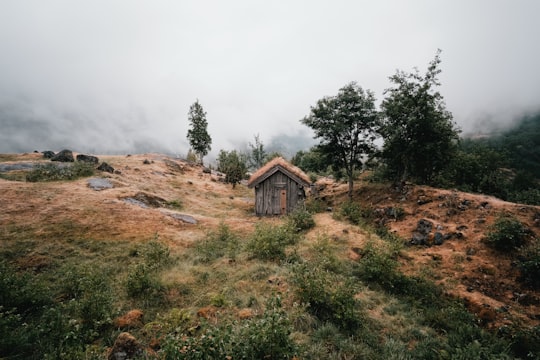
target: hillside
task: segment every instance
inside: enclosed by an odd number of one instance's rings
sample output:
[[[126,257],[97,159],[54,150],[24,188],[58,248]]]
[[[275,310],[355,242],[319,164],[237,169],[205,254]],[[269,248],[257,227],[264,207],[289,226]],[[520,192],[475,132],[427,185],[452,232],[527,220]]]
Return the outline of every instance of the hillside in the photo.
[[[102,348],[110,349],[121,329],[131,331],[151,354],[159,354],[167,324],[178,309],[186,312],[189,326],[201,326],[199,318],[218,324],[224,319],[252,318],[263,313],[265,299],[277,291],[284,294],[284,307],[289,314],[298,313],[291,276],[284,264],[256,260],[239,250],[225,257],[209,254],[220,249],[208,248],[205,260],[200,245],[225,226],[241,240],[249,238],[261,222],[280,227],[284,219],[259,219],[254,216],[253,191],[241,185],[234,188],[221,182],[219,174],[205,172],[202,167],[158,154],[136,155],[98,157],[116,169],[114,173],[98,172],[91,178],[106,179],[111,186],[97,191],[92,188],[88,177],[70,181],[32,182],[15,181],[25,170],[5,171],[0,179],[0,256],[20,273],[28,273],[44,282],[58,286],[63,280],[61,270],[68,266],[101,269],[113,279],[112,288],[120,294],[114,296],[115,330],[105,338],[93,336],[96,353],[103,354]],[[490,249],[483,241],[490,227],[501,214],[512,214],[539,236],[540,232],[540,208],[504,202],[492,197],[411,185],[399,190],[384,185],[360,181],[356,184],[354,200],[373,212],[375,221],[384,224],[405,243],[409,242],[421,218],[430,221],[434,226],[427,238],[427,245],[407,245],[399,247],[399,270],[405,274],[435,281],[449,297],[461,299],[483,328],[495,332],[502,327],[530,329],[540,324],[540,294],[519,283],[512,257]],[[288,250],[287,257],[314,258],[314,245],[333,249],[340,262],[359,262],[364,255],[363,248],[378,238],[368,227],[354,225],[336,215],[347,194],[346,185],[322,179],[320,198],[334,210],[314,214],[315,225],[293,250]],[[145,244],[157,240],[169,249],[173,263],[159,272],[160,302],[147,295],[125,296],[124,284],[142,258],[137,255]],[[356,298],[365,303],[371,320],[383,327],[393,327],[386,336],[394,336],[411,351],[420,340],[406,340],[397,335],[413,324],[390,324],[396,319],[384,308],[399,300],[371,286],[360,285]],[[309,337],[318,332],[310,328],[311,316],[290,317],[295,327],[293,334],[296,343],[312,346]],[[0,155],[2,165],[43,162],[41,154]],[[143,309],[145,315],[140,325],[118,326],[118,317],[132,309]],[[437,231],[445,238],[441,245],[432,245]],[[58,290],[57,299],[64,300],[67,290]],[[400,209],[400,218],[390,209]],[[331,243],[324,246],[323,236]]]
[[[501,311],[493,311],[487,325],[493,329],[510,323],[512,318],[517,318],[530,325],[538,325],[540,320],[540,294],[521,284],[517,281],[519,274],[510,255],[502,254],[488,247],[483,241],[495,222],[500,216],[509,215],[513,216],[525,224],[538,235],[540,231],[540,207],[517,204],[503,201],[494,197],[449,190],[444,190],[423,186],[408,185],[403,189],[393,189],[389,186],[361,183],[356,190],[355,199],[380,215],[379,219],[393,232],[405,241],[410,242],[420,220],[424,219],[433,223],[433,230],[430,232],[427,245],[411,245],[405,248],[400,260],[404,272],[411,274],[422,274],[443,285],[448,293],[468,301],[468,307],[474,313],[478,314],[486,309],[505,309]],[[337,206],[346,200],[346,184],[336,184],[328,183],[321,195],[332,205]],[[404,214],[399,220],[387,215],[388,209],[401,208]],[[442,245],[431,244],[435,232],[440,232],[445,239]]]

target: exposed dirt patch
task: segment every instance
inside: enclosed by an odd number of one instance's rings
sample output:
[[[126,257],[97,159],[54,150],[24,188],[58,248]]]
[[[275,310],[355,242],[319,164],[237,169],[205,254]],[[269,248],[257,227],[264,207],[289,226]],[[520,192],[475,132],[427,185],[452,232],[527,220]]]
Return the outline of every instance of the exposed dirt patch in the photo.
[[[429,234],[427,244],[422,246],[410,245],[405,248],[405,255],[400,259],[404,273],[425,275],[444,286],[447,292],[465,300],[471,311],[475,313],[483,324],[493,327],[498,327],[514,319],[530,324],[540,324],[540,298],[538,292],[527,288],[517,281],[519,273],[514,265],[512,256],[492,250],[483,241],[496,219],[503,215],[511,214],[532,230],[539,236],[538,220],[540,207],[506,202],[490,196],[438,189],[425,186],[406,185],[402,190],[378,184],[359,184],[355,189],[354,200],[372,209],[380,216],[377,221],[384,223],[409,245],[421,219],[432,222],[433,227]],[[335,184],[326,180],[319,196],[335,207],[346,199],[347,184]],[[348,240],[351,247],[351,258],[355,257],[354,245],[362,247],[362,237],[351,236],[355,232],[349,229]],[[397,209],[404,214],[398,219],[388,216],[388,209]],[[435,232],[440,232],[443,240],[441,245],[434,245]],[[340,226],[336,225],[330,229],[335,233],[341,231]]]

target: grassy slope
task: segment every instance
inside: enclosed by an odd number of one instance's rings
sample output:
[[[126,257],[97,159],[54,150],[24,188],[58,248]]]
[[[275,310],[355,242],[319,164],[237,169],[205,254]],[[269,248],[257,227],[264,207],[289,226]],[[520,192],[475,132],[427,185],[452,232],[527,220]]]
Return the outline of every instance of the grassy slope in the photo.
[[[390,354],[411,351],[411,355],[443,353],[448,342],[444,335],[451,330],[436,327],[440,321],[426,317],[441,317],[429,309],[425,311],[402,296],[382,289],[375,283],[355,279],[355,294],[365,327],[351,336],[333,328],[334,324],[321,322],[298,301],[290,266],[279,262],[253,259],[245,249],[256,223],[267,222],[276,227],[283,223],[284,219],[258,219],[253,216],[253,193],[243,186],[232,187],[218,181],[217,176],[203,173],[201,168],[177,162],[181,170],[162,155],[150,154],[125,157],[111,156],[102,158],[122,174],[99,174],[113,181],[114,188],[97,192],[87,187],[86,179],[65,182],[31,183],[0,180],[3,211],[0,215],[0,256],[20,272],[26,272],[51,288],[58,302],[70,295],[66,288],[66,272],[81,269],[103,273],[110,279],[113,296],[112,318],[137,308],[145,313],[142,323],[121,329],[114,325],[96,337],[97,354],[110,347],[120,330],[130,330],[148,350],[163,341],[166,334],[179,329],[187,330],[208,322],[215,325],[263,314],[267,299],[276,293],[282,294],[284,307],[294,327],[292,335],[297,344],[304,345],[303,357],[345,358],[352,356],[390,358]],[[404,220],[390,223],[390,228],[403,238],[408,238],[418,218],[426,217],[453,231],[460,225],[468,225],[465,240],[448,242],[437,248],[403,248],[400,243],[389,246],[404,272],[439,282],[447,293],[466,298],[480,307],[510,305],[510,313],[498,314],[485,325],[493,328],[500,325],[532,327],[537,324],[538,305],[522,305],[507,296],[513,293],[526,291],[515,284],[508,259],[500,259],[482,245],[480,235],[499,211],[511,211],[530,222],[532,209],[488,199],[493,206],[482,217],[486,221],[474,223],[479,214],[469,209],[453,214],[453,193],[423,188],[412,188],[406,193],[393,193],[385,186],[359,184],[357,200],[374,207],[401,206],[407,215]],[[333,218],[329,212],[315,215],[316,226],[295,245],[287,248],[288,262],[304,259],[313,264],[331,263],[338,282],[355,276],[360,258],[358,250],[369,245],[386,249],[389,245],[370,230]],[[171,259],[150,273],[150,286],[140,295],[130,295],[129,281],[138,265],[148,263],[149,245],[157,242],[169,249]],[[219,232],[220,224],[225,224],[238,239],[237,251],[226,249],[223,256],[205,262],[203,243]],[[158,208],[142,208],[122,200],[141,192],[166,200],[171,205]],[[345,192],[341,185],[328,185],[322,196],[336,208],[343,199]],[[170,217],[170,213],[189,214],[199,221],[195,226]],[[494,293],[488,285],[497,279],[508,285],[505,291]],[[467,248],[476,248],[473,262],[465,260]],[[466,194],[456,194],[477,203],[485,200]],[[433,199],[426,205],[417,205],[420,196]],[[475,292],[466,291],[469,282],[478,282]],[[9,156],[3,161],[17,161],[17,156]]]

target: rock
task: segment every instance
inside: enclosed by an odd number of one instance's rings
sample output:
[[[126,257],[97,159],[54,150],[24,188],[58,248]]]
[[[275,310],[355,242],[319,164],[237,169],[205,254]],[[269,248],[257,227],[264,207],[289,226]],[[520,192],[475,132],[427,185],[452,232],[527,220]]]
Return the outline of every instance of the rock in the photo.
[[[55,155],[51,158],[51,161],[66,162],[74,162],[74,159],[73,154],[71,150],[64,149]]]
[[[206,168],[203,168],[202,172],[206,174],[211,174],[211,169],[204,167]]]
[[[80,162],[84,162],[98,165],[99,159],[96,157],[91,155],[79,154],[76,156],[76,160]]]
[[[197,220],[193,217],[189,215],[184,214],[172,213],[168,213],[169,216],[173,217],[173,218],[184,222],[190,224],[197,224]]]
[[[25,163],[7,164],[0,164],[0,172],[5,172],[21,170],[29,170],[34,168],[35,164],[33,163],[23,162]]]
[[[142,355],[142,347],[134,336],[127,332],[123,332],[118,335],[112,348],[108,351],[107,360],[119,360],[132,359],[138,356]]]
[[[54,157],[55,155],[56,154],[52,151],[43,151],[42,153],[44,158],[46,159],[50,159]]]
[[[428,235],[426,234],[422,234],[418,232],[414,232],[411,239],[409,243],[411,245],[428,245]]]
[[[97,170],[103,171],[105,172],[114,173],[114,168],[105,162],[102,162],[97,168]]]
[[[143,162],[143,164],[147,165],[152,163],[147,159],[146,158]]]
[[[107,179],[101,178],[92,178],[87,181],[89,187],[94,190],[97,191],[113,188],[113,184]]]
[[[164,161],[168,168],[172,171],[182,173],[184,172],[184,167],[176,162],[168,159],[165,159]]]
[[[444,237],[442,233],[440,232],[436,232],[434,235],[433,244],[436,245],[442,245],[444,241]]]
[[[132,198],[126,198],[122,199],[127,203],[139,206],[146,209],[147,208],[149,208],[149,206],[143,202]]]
[[[143,192],[139,192],[133,196],[123,198],[123,200],[129,203],[137,205],[146,208],[151,207],[156,208],[163,207],[167,202],[165,199],[152,195]]]
[[[418,222],[417,226],[416,231],[422,234],[426,235],[430,233],[433,227],[433,223],[431,221],[424,219],[420,219]]]
[[[417,204],[419,205],[423,205],[432,202],[432,199],[429,197],[422,195],[418,197]]]

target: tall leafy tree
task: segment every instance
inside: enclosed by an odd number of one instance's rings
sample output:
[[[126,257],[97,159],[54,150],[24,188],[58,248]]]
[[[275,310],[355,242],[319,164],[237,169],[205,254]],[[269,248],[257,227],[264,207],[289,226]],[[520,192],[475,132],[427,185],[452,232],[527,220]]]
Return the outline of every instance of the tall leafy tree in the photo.
[[[230,151],[220,150],[217,160],[218,165],[217,170],[224,173],[226,182],[232,184],[233,189],[239,181],[243,179],[247,171],[246,158],[240,154],[235,150]]]
[[[201,164],[203,163],[203,157],[206,156],[211,149],[212,140],[207,130],[208,124],[206,118],[206,113],[197,99],[196,102],[191,105],[188,113],[189,127],[187,135],[190,145],[193,150],[198,156]]]
[[[435,88],[440,85],[437,77],[441,71],[438,67],[440,63],[440,49],[429,65],[426,74],[422,75],[416,70],[412,74],[399,71],[389,79],[395,85],[385,91],[386,96],[381,105],[383,120],[381,131],[384,143],[381,155],[394,181],[402,181],[413,179],[421,183],[432,183],[435,177],[446,165],[455,153],[459,131],[452,120],[452,114],[446,109],[443,97]]]
[[[364,160],[375,151],[374,142],[377,136],[378,116],[375,106],[375,97],[371,91],[365,91],[353,81],[340,89],[337,95],[320,99],[315,106],[311,108],[310,114],[300,121],[314,130],[316,140],[321,139],[318,148],[319,152],[332,161],[333,170],[344,169],[348,178],[348,196],[352,199],[355,171],[362,168]]]

